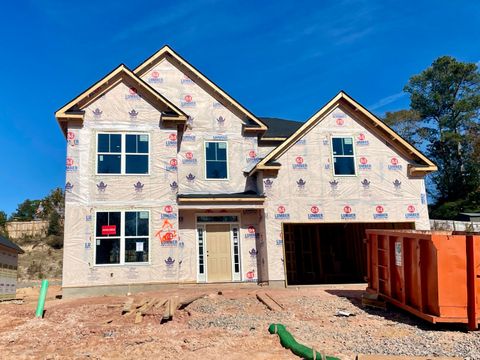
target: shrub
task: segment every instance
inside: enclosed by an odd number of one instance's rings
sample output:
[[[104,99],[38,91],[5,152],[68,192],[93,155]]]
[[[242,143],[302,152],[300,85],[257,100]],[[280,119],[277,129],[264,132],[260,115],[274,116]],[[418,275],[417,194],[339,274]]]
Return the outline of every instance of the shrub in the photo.
[[[59,235],[49,235],[46,239],[46,244],[55,249],[59,249],[63,248],[63,236]]]

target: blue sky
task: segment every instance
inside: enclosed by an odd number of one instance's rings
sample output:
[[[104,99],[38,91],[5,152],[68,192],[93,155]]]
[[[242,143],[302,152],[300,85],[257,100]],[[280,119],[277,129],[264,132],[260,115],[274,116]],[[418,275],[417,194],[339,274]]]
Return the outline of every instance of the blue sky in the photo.
[[[438,56],[451,55],[463,61],[480,62],[480,1],[468,1],[212,1],[48,1],[9,1],[2,5],[3,14],[0,30],[2,85],[0,100],[0,144],[3,154],[0,175],[0,209],[10,214],[21,200],[43,198],[53,187],[65,185],[65,141],[53,115],[56,110],[122,62],[133,68],[165,44],[171,45],[176,51],[258,116],[274,116],[303,121],[342,89],[378,115],[408,106],[408,97],[402,94],[402,88],[410,76],[423,70]]]

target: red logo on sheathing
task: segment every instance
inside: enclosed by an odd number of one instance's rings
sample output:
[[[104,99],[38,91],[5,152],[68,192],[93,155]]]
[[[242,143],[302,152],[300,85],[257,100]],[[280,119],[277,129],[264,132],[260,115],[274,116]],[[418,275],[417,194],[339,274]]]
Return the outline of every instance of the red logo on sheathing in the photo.
[[[169,232],[165,233],[165,234],[162,239],[164,241],[172,241],[174,237],[174,234],[172,232]]]
[[[193,153],[191,152],[186,152],[185,155],[187,159],[193,159]]]
[[[312,206],[311,209],[311,213],[316,214],[319,212],[319,208],[316,206]]]
[[[184,100],[187,102],[191,102],[193,99],[191,95],[185,95]]]
[[[66,165],[69,166],[73,166],[74,162],[73,158],[67,157],[66,161]]]
[[[252,151],[249,151],[249,157],[251,158],[255,158],[256,156],[256,152],[254,150],[250,150]]]
[[[251,233],[255,233],[255,227],[253,226],[249,226],[248,228],[248,232]]]
[[[376,212],[380,214],[384,212],[384,210],[383,206],[379,205],[377,206],[376,207]]]
[[[337,118],[336,120],[336,124],[340,126],[344,125],[344,119],[341,118]]]
[[[246,273],[247,278],[249,279],[253,279],[255,275],[254,271],[250,271]]]
[[[130,94],[134,95],[137,94],[137,89],[135,87],[131,87],[129,90]]]
[[[348,206],[344,206],[343,211],[344,209],[344,213],[348,214],[352,212],[352,208],[351,207],[347,205]]]
[[[411,205],[409,205],[407,209],[408,211],[408,212],[412,213],[415,212],[416,208],[415,210],[415,206]]]
[[[302,164],[304,161],[303,157],[299,156],[295,158],[295,160],[297,164]]]
[[[361,133],[358,135],[358,140],[362,141],[365,140],[365,134]]]
[[[398,161],[399,162],[397,158],[395,157],[391,158],[391,161],[390,161],[392,165],[398,165]]]
[[[278,213],[282,214],[285,213],[286,209],[284,206],[279,206],[277,210],[278,212]]]
[[[177,163],[177,159],[171,159],[169,163],[170,163],[171,166],[177,166],[178,162]]]
[[[151,77],[156,79],[159,78],[160,75],[158,71],[154,71],[151,73]]]
[[[366,165],[368,162],[367,158],[366,157],[362,157],[360,158],[360,162],[362,165]]]
[[[164,211],[167,213],[171,213],[173,211],[173,207],[171,205],[168,205],[164,206]]]
[[[115,235],[116,233],[116,225],[103,225],[101,229],[102,235]]]
[[[67,140],[73,140],[75,138],[75,134],[72,132],[67,132]]]
[[[170,135],[169,133],[169,140],[174,141],[178,140],[177,139],[177,135],[175,133],[171,133]]]

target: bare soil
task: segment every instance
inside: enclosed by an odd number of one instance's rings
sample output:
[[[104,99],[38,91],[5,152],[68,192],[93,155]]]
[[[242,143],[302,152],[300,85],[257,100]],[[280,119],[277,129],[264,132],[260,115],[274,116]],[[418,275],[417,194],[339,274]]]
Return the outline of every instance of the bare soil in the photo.
[[[383,354],[419,356],[456,356],[479,360],[480,336],[478,332],[467,333],[463,327],[453,326],[440,328],[426,323],[396,309],[386,311],[366,309],[361,306],[361,296],[365,286],[351,286],[311,287],[280,289],[253,287],[244,288],[216,287],[179,289],[131,295],[137,303],[146,298],[176,295],[183,298],[198,294],[207,295],[176,312],[172,321],[160,324],[162,313],[147,314],[139,325],[134,323],[135,315],[127,316],[120,314],[128,296],[107,296],[82,299],[54,299],[61,291],[60,286],[50,286],[43,319],[34,318],[39,287],[19,289],[18,296],[22,301],[0,303],[0,359],[7,359],[252,359],[298,359],[289,350],[282,348],[277,335],[270,335],[267,330],[270,323],[283,323],[298,341],[327,354],[345,359],[354,359],[356,354]],[[271,311],[255,297],[257,291],[266,291],[285,307],[283,311]],[[347,317],[337,315],[340,310],[352,314]]]

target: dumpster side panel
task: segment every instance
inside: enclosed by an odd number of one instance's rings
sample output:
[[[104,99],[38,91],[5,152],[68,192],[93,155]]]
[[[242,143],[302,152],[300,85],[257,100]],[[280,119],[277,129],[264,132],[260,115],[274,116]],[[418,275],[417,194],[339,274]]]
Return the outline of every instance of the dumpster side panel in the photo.
[[[467,318],[467,288],[466,235],[432,235],[432,242],[437,249],[438,273],[438,295],[439,317],[458,317]]]

